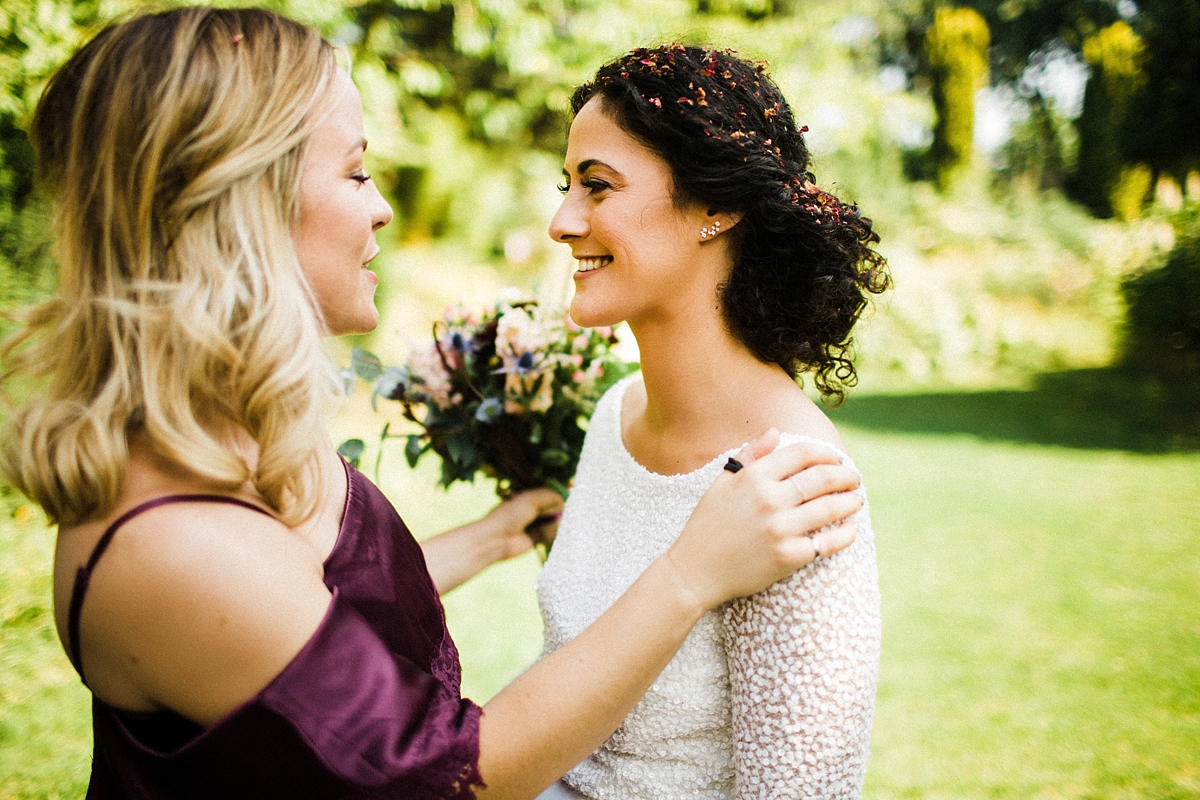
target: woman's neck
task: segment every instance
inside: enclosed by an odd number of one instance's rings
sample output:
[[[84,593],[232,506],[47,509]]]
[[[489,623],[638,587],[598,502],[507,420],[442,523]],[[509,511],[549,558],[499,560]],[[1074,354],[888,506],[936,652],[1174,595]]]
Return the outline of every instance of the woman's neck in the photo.
[[[760,435],[769,425],[780,425],[781,410],[805,398],[793,380],[780,367],[760,361],[728,332],[717,311],[710,314],[681,316],[672,321],[630,325],[639,345],[644,392],[631,395],[622,424],[626,444],[635,458],[650,470],[667,473],[689,471],[708,462],[715,455]]]

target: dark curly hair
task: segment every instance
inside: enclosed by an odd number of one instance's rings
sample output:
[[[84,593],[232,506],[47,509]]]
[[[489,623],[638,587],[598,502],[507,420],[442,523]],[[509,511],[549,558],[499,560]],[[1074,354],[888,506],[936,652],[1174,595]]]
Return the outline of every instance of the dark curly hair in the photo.
[[[880,239],[855,205],[848,205],[817,187],[810,169],[811,158],[789,106],[762,64],[752,64],[733,53],[674,44],[634,50],[600,68],[592,81],[577,87],[571,100],[575,114],[593,97],[602,96],[605,114],[667,163],[673,178],[673,201],[680,206],[693,203],[713,211],[743,215],[730,231],[734,266],[720,289],[724,321],[731,333],[762,361],[779,365],[793,377],[809,371],[826,402],[839,403],[858,379],[851,359],[851,330],[867,303],[866,293],[881,293],[892,284],[884,258],[870,246]]]

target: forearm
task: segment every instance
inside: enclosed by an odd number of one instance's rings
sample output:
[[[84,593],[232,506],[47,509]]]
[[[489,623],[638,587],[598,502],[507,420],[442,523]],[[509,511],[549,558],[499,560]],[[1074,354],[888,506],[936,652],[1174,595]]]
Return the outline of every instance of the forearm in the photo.
[[[551,489],[539,488],[518,493],[496,507],[484,517],[476,521],[425,540],[421,544],[428,570],[439,593],[444,594],[468,580],[493,563],[520,555],[533,546],[535,536],[553,538],[554,524],[562,507],[562,498]]]
[[[429,573],[439,594],[445,594],[465,582],[501,558],[501,552],[494,545],[495,537],[486,535],[487,517],[480,520],[426,539],[420,543]]]
[[[478,796],[492,798],[532,798],[595,750],[614,731],[668,663],[705,610],[683,583],[666,555],[656,561],[612,607],[579,636],[525,672],[485,705],[481,724],[480,771],[488,787]]]

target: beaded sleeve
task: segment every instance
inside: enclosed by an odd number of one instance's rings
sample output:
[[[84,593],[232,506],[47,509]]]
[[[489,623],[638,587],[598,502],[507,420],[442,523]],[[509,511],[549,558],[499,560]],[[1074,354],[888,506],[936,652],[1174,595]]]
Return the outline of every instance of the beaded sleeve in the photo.
[[[858,538],[847,550],[822,559],[753,597],[737,599],[725,607],[724,641],[729,668],[737,800],[765,800],[769,798],[822,798],[826,800],[849,800],[860,797],[865,776],[879,661],[880,631],[879,601],[873,537],[867,508],[857,514]]]

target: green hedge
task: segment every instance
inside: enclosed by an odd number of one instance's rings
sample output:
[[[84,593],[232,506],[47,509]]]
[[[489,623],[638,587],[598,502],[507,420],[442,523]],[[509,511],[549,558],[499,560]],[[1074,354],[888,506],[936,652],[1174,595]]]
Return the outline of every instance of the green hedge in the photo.
[[[1125,335],[1124,360],[1129,367],[1194,384],[1200,376],[1200,204],[1194,203],[1179,213],[1173,221],[1176,231],[1176,244],[1159,263],[1134,274],[1123,282],[1122,290],[1128,309]]]

